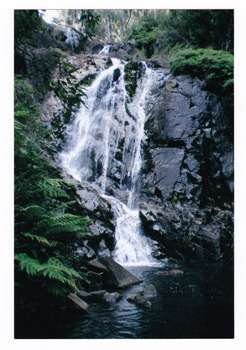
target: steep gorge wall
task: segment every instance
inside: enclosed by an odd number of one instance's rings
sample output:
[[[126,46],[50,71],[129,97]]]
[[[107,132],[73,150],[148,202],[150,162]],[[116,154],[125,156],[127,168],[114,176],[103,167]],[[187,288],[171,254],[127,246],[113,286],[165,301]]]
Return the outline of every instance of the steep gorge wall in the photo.
[[[155,246],[155,257],[160,258],[170,257],[180,260],[226,260],[232,260],[233,232],[233,122],[223,109],[215,95],[205,90],[203,82],[186,76],[173,77],[165,67],[165,76],[169,73],[167,80],[158,81],[152,91],[152,95],[148,103],[147,118],[145,125],[146,140],[143,145],[142,188],[140,195],[140,214],[145,234],[152,238]],[[89,259],[105,253],[110,254],[114,247],[114,219],[109,205],[101,199],[96,189],[85,183],[80,189],[81,203],[85,210],[85,214],[96,219],[88,229],[92,234],[90,241],[82,242],[80,248],[81,256]],[[63,106],[57,97],[51,92],[42,94],[40,90],[39,98],[43,105],[44,122],[52,129],[54,138],[53,149],[61,149],[65,128],[62,122]],[[96,75],[109,64],[108,58],[94,54],[71,54],[67,52],[66,61],[80,68],[75,74],[78,80],[85,81]],[[45,59],[57,54],[55,49],[44,47],[41,42],[38,47],[30,48],[32,54]],[[121,52],[114,50],[118,56],[131,54],[120,47]],[[25,69],[30,70],[28,57],[20,58],[27,63]],[[112,187],[118,188],[116,184],[112,178]],[[37,79],[36,86],[41,82]]]
[[[145,165],[143,178],[141,212],[145,230],[154,239],[161,243],[163,253],[185,259],[213,259],[218,260],[228,255],[232,248],[233,224],[232,214],[233,210],[233,120],[222,107],[216,95],[204,89],[204,83],[188,76],[181,76],[175,77],[170,74],[163,88],[157,90],[153,105],[148,112],[148,118],[145,125],[147,139],[144,146],[145,154]]]

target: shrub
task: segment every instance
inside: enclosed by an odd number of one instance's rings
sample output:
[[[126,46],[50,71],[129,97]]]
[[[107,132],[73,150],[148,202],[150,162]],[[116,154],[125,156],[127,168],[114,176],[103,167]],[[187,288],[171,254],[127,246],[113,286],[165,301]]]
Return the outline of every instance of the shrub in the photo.
[[[215,93],[222,98],[222,102],[228,107],[232,108],[233,104],[233,76],[234,58],[232,54],[221,50],[205,49],[198,49],[196,50],[189,48],[188,49],[180,50],[172,56],[169,60],[171,71],[174,75],[180,75],[185,74],[205,80],[207,89]]]

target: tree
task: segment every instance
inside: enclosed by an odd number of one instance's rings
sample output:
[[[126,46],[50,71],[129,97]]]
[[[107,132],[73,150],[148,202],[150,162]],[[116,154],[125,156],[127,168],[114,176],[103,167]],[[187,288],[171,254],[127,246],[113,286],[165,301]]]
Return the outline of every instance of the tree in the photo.
[[[168,51],[176,45],[184,46],[190,46],[194,48],[205,48],[209,46],[217,50],[224,50],[233,53],[233,48],[234,42],[233,37],[234,23],[233,10],[149,10],[142,12],[137,12],[139,18],[132,27],[131,37],[135,39],[138,47],[145,50],[145,53],[148,57],[154,53],[158,53],[163,50]]]
[[[94,31],[100,20],[100,16],[97,11],[91,10],[77,10],[68,9],[64,10],[61,10],[58,19],[55,20],[55,23],[73,27],[74,28],[79,31],[79,33],[83,36],[84,40],[84,42],[86,42],[88,38],[92,38],[94,35]]]

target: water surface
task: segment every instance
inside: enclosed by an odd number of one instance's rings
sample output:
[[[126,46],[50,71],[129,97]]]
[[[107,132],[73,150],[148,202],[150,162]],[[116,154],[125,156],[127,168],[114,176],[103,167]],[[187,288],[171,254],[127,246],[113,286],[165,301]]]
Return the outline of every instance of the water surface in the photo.
[[[155,273],[164,269],[159,267],[128,267],[126,268],[144,282],[121,291],[123,299],[118,302],[103,302],[91,304],[90,314],[86,315],[72,312],[38,327],[38,332],[33,329],[33,333],[28,336],[32,338],[97,339],[173,339],[196,338],[233,338],[234,334],[233,313],[233,274],[226,268],[211,264],[209,265],[181,266],[185,274],[177,276],[162,276]],[[149,284],[154,284],[158,294],[156,298],[151,300],[153,306],[149,309],[142,309],[126,300],[128,296],[136,294]]]

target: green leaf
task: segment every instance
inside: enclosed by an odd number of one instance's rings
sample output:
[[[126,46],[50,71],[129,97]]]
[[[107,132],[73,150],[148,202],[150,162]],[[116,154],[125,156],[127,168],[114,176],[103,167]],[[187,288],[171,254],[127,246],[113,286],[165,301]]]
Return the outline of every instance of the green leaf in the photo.
[[[28,233],[22,233],[22,235],[33,240],[37,240],[38,242],[43,244],[46,245],[50,246],[54,245],[50,242],[44,237]]]

